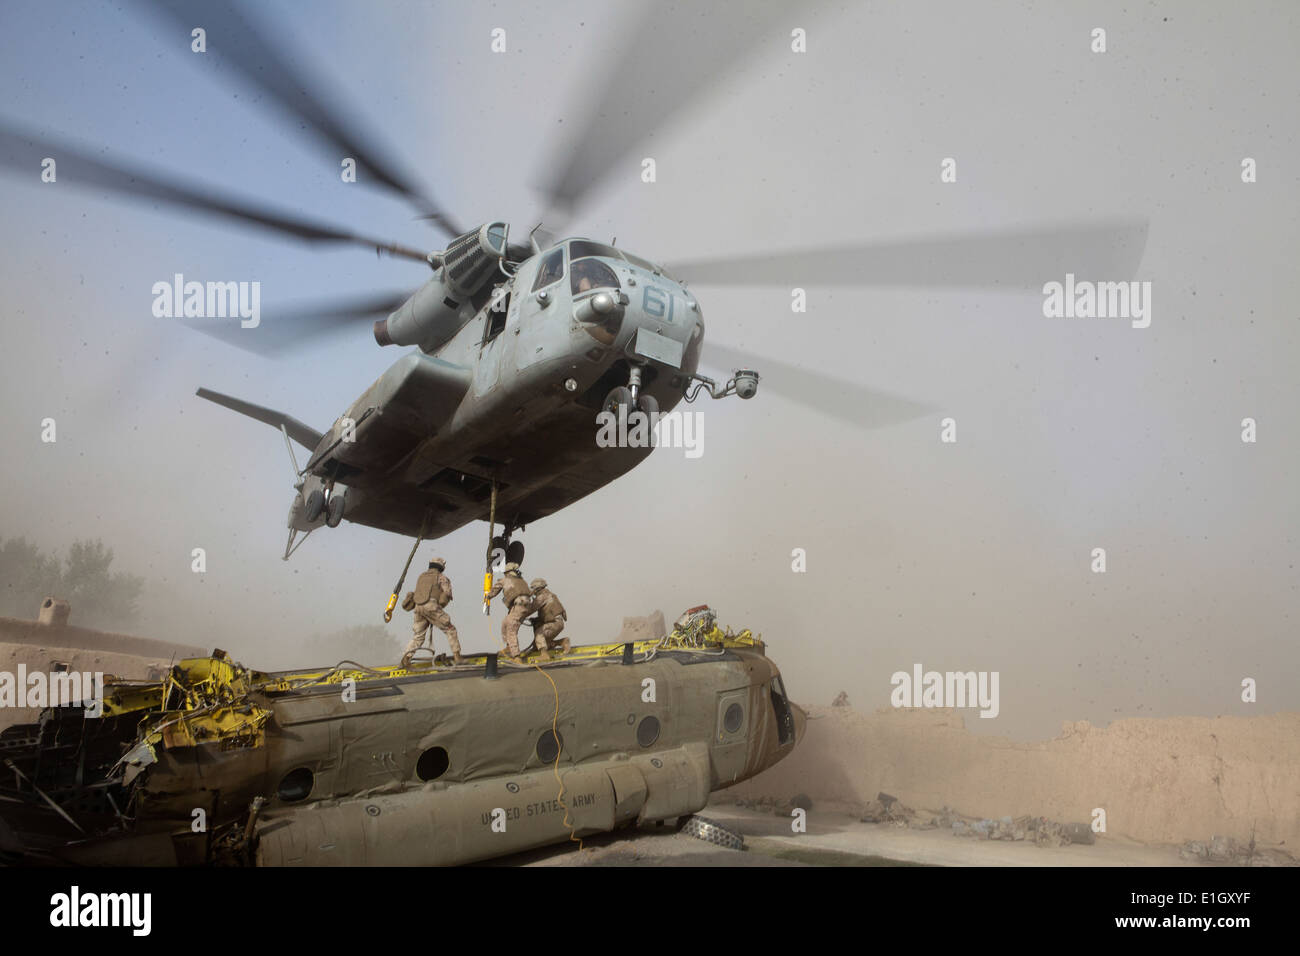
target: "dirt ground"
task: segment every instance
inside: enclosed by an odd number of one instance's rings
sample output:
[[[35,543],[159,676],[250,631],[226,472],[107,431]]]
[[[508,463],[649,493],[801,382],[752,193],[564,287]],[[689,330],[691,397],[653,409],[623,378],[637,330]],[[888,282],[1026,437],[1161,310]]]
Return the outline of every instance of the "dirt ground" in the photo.
[[[809,814],[806,834],[792,833],[789,818],[757,810],[712,805],[700,814],[745,835],[746,850],[723,849],[669,827],[644,830],[629,830],[588,839],[581,851],[574,845],[559,845],[495,861],[488,865],[531,866],[727,866],[752,867],[783,866],[1063,866],[1104,867],[1127,866],[1198,866],[1202,864],[1181,859],[1176,848],[1146,846],[1120,838],[1104,839],[1091,846],[1038,847],[1026,842],[997,842],[955,837],[940,830],[919,831],[859,822],[854,815],[832,812]]]

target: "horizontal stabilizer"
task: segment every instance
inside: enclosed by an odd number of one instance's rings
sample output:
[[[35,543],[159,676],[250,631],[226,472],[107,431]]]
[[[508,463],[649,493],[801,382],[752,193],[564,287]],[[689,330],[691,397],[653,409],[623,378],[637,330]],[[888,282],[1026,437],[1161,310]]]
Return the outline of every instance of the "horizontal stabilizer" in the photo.
[[[278,429],[283,427],[289,436],[309,451],[314,451],[324,435],[287,414],[200,387],[195,393],[200,397],[208,400]]]

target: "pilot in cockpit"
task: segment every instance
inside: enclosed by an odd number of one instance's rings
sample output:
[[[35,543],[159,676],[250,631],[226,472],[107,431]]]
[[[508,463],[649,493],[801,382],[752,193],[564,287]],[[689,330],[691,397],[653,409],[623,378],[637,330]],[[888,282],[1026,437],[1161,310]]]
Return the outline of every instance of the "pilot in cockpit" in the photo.
[[[608,268],[595,259],[580,259],[572,263],[571,270],[571,281],[574,294],[580,294],[602,285],[608,285],[607,277],[609,272]]]

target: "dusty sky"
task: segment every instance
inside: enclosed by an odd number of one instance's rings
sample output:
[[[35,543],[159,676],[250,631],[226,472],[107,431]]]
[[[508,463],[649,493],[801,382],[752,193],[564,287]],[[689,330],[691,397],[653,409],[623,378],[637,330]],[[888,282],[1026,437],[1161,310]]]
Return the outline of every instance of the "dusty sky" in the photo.
[[[578,213],[575,230],[663,261],[1140,216],[1151,224],[1136,278],[1152,282],[1153,322],[1044,318],[1042,295],[935,288],[818,287],[808,282],[809,312],[791,314],[789,289],[696,286],[711,339],[910,398],[934,411],[892,427],[863,430],[806,410],[765,383],[754,401],[709,404],[702,458],[663,448],[627,477],[526,531],[528,573],[546,575],[571,612],[568,635],[581,641],[614,637],[624,616],[712,603],[727,623],[762,631],[795,699],[823,704],[842,688],[859,707],[886,706],[894,670],[999,670],[1002,713],[971,727],[1010,736],[1052,735],[1062,720],[1181,714],[1247,714],[1300,708],[1297,467],[1300,258],[1296,51],[1300,13],[1293,3],[998,4],[945,3],[794,6],[781,29],[712,79],[700,96],[637,144]],[[367,323],[280,362],[255,357],[151,315],[152,283],[172,277],[262,281],[263,323],[295,301],[420,285],[421,267],[350,250],[323,251],[4,170],[0,276],[6,304],[0,386],[5,446],[0,531],[62,550],[77,537],[103,537],[121,566],[151,581],[141,633],[232,648],[255,667],[289,663],[306,634],[377,621],[411,541],[354,525],[317,533],[287,565],[280,560],[292,474],[278,433],[193,397],[199,384],[280,409],[323,429],[401,353],[375,347]],[[522,235],[543,211],[533,185],[563,120],[573,129],[605,63],[640,16],[640,4],[315,4],[265,3],[257,7],[273,41],[292,49],[406,167],[467,223],[504,218]],[[385,193],[339,182],[338,161],[236,79],[132,6],[12,1],[0,8],[1,114],[43,132],[416,246],[438,239]],[[451,609],[469,649],[496,647],[501,611],[484,620],[475,595],[486,527],[480,523],[422,550],[447,556],[460,596]],[[727,31],[725,11],[681,18],[681,31]],[[641,52],[673,71],[678,48],[658,34]],[[1259,680],[1259,703],[1239,701],[1244,677]],[[492,28],[507,29],[509,53],[490,52]],[[656,158],[658,182],[640,182],[641,157]],[[940,443],[942,417],[957,420],[957,443]],[[208,572],[190,573],[193,547],[207,549]],[[1107,29],[1107,53],[1089,51],[1092,28]],[[792,28],[807,29],[808,52],[790,52]],[[939,182],[944,157],[957,159],[957,183]],[[1241,442],[1241,419],[1258,420],[1258,442]],[[808,572],[791,572],[791,549],[807,549]],[[43,418],[57,419],[58,442],[40,442]],[[1258,182],[1241,183],[1242,158],[1257,160]],[[1095,547],[1107,549],[1107,573],[1090,571]],[[404,641],[409,615],[388,625]]]

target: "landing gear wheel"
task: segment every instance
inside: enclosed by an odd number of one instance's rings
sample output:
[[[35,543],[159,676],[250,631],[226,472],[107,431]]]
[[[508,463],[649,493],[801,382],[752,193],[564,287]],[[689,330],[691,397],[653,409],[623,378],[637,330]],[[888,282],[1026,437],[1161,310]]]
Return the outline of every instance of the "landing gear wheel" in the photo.
[[[715,822],[699,816],[692,816],[687,821],[681,831],[702,840],[727,848],[737,850],[745,850],[744,837],[739,833]]]
[[[507,563],[514,563],[522,565],[525,552],[525,548],[523,542],[519,541],[512,541],[506,548],[506,559]]]
[[[633,402],[631,390],[623,385],[612,389],[607,395],[602,406],[602,410],[624,416],[628,414],[633,406]]]
[[[326,502],[324,494],[320,489],[316,489],[309,494],[305,502],[304,516],[308,522],[315,522],[324,510]]]
[[[637,404],[638,409],[651,419],[659,414],[659,405],[656,399],[650,395],[643,393],[638,397]]]
[[[328,527],[333,528],[337,527],[343,519],[345,507],[345,494],[337,494],[331,496],[328,503],[326,511],[327,512],[326,523]]]

